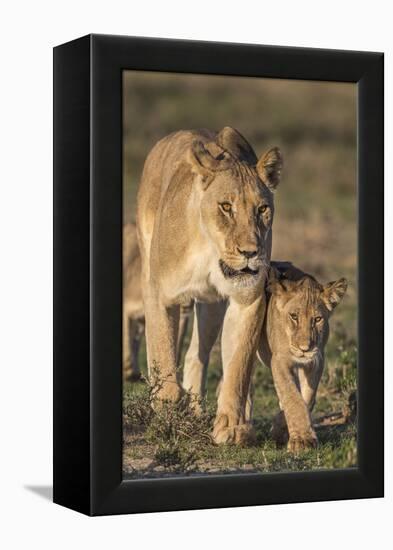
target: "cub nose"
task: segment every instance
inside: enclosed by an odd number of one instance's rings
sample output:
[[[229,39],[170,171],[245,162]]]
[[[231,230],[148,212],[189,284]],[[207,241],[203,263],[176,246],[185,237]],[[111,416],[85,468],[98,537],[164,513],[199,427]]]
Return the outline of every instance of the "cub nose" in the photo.
[[[238,252],[245,257],[245,258],[250,259],[256,256],[258,252],[258,249],[242,250],[238,248]]]
[[[310,343],[305,342],[300,344],[299,343],[299,348],[302,352],[306,352],[310,350]]]

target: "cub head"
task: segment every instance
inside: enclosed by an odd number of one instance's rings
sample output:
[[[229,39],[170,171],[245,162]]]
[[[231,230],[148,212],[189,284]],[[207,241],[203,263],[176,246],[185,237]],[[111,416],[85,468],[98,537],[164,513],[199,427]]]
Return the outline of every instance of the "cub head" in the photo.
[[[285,338],[289,351],[297,363],[309,362],[316,358],[317,354],[322,351],[327,341],[329,333],[329,318],[335,307],[339,304],[347,289],[347,281],[343,278],[323,286],[311,276],[303,274],[298,280],[293,280],[277,277],[269,282],[268,290],[274,300],[274,311],[278,318],[274,322],[281,334],[281,338]]]
[[[195,141],[190,149],[189,160],[195,177],[200,199],[200,220],[205,231],[217,252],[217,261],[223,276],[241,286],[251,285],[260,279],[261,272],[266,269],[270,261],[272,237],[272,225],[274,212],[273,193],[279,182],[283,163],[281,154],[278,148],[271,149],[258,160],[253,150],[242,135],[232,128],[227,127],[219,132],[215,140],[210,142]]]

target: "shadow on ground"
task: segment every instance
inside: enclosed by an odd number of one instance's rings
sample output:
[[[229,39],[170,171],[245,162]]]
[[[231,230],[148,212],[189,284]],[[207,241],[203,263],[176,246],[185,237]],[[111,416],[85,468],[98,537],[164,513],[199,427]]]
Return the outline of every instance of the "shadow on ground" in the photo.
[[[41,485],[43,486],[37,485],[25,485],[24,488],[29,491],[30,491],[47,500],[48,500],[52,501],[53,495],[53,487],[51,486]]]

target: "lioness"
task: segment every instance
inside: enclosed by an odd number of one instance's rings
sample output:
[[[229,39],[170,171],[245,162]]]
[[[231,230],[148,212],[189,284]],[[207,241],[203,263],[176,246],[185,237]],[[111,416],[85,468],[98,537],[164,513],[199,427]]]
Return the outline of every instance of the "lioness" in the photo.
[[[229,302],[223,326],[222,349],[224,379],[219,398],[213,434],[216,443],[243,443],[253,436],[251,421],[246,418],[245,409],[252,367],[264,315],[266,302],[264,288],[271,253],[273,213],[273,192],[280,180],[282,159],[279,149],[273,148],[258,160],[248,142],[234,128],[226,127],[217,134],[208,130],[182,131],[171,134],[157,143],[147,157],[138,193],[137,206],[137,227],[142,263],[142,285],[145,307],[147,352],[149,371],[157,374],[159,381],[158,399],[178,400],[182,390],[177,378],[176,361],[176,344],[180,305],[194,298],[207,302],[216,302],[226,298]]]
[[[129,223],[124,225],[123,230],[123,343],[123,377],[125,381],[135,381],[140,379],[141,375],[139,364],[139,350],[142,337],[144,333],[145,317],[141,283],[141,260],[137,238],[135,224]],[[181,307],[177,349],[177,363],[179,362],[180,354],[183,346],[183,342],[187,329],[189,319],[192,309],[192,303]]]
[[[317,390],[324,367],[324,350],[329,334],[329,318],[334,308],[339,304],[347,289],[347,281],[343,278],[323,286],[314,278],[288,263],[272,263],[271,275],[268,286],[268,305],[262,333],[258,348],[258,357],[271,368],[275,387],[280,403],[280,411],[273,421],[273,437],[280,445],[288,442],[287,449],[295,453],[304,448],[317,445],[317,438],[312,426],[310,415],[315,403]]]

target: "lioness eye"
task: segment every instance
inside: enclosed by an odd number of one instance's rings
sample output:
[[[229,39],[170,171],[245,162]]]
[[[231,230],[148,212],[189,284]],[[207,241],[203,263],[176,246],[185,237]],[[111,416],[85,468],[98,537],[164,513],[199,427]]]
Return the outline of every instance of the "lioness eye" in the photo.
[[[263,205],[258,208],[258,210],[259,214],[263,214],[264,213],[268,210],[268,206],[267,205]]]
[[[231,212],[232,206],[230,203],[226,202],[222,203],[221,202],[220,206],[223,211],[227,213]]]
[[[321,316],[317,316],[316,318],[315,316],[315,322],[318,323],[322,321],[322,317]]]
[[[290,313],[290,315],[289,313],[290,317],[293,321],[297,321],[298,319],[298,315],[295,313]]]

